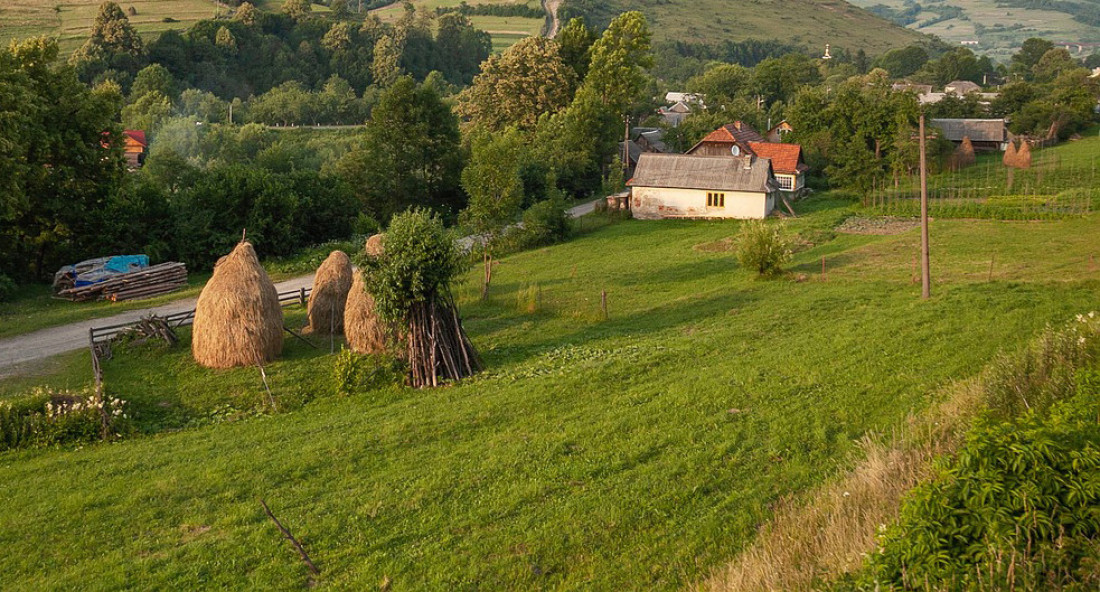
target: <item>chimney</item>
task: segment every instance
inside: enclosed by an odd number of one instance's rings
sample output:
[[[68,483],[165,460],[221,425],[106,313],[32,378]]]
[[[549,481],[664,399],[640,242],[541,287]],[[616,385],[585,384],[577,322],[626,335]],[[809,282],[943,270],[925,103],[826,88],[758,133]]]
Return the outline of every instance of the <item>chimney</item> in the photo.
[[[743,165],[745,170],[751,170],[755,157],[753,154],[746,154],[743,158]]]

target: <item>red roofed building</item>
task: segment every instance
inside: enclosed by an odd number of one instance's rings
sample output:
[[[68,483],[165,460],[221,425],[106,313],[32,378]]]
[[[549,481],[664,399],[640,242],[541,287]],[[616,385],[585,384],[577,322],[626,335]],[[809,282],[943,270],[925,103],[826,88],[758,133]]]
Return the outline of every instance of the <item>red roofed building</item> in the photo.
[[[124,156],[127,162],[128,168],[138,168],[143,165],[148,145],[144,130],[123,130],[124,144]]]
[[[771,160],[772,168],[782,191],[789,192],[797,192],[805,188],[805,172],[809,170],[803,159],[800,144],[770,143],[748,124],[739,121],[725,125],[710,133],[688,151],[686,154],[700,156],[754,156]]]

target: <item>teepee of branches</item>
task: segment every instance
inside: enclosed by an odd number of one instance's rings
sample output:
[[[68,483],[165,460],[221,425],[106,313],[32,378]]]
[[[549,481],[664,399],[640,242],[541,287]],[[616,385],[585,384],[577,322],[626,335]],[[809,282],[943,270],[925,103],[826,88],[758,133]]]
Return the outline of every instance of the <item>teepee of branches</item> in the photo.
[[[450,282],[462,268],[461,257],[439,218],[426,210],[417,209],[395,216],[383,238],[379,256],[360,258],[366,290],[374,297],[377,313],[382,320],[400,328],[406,351],[409,384],[415,388],[433,387],[474,374],[483,368],[482,362],[466,333],[450,290]]]

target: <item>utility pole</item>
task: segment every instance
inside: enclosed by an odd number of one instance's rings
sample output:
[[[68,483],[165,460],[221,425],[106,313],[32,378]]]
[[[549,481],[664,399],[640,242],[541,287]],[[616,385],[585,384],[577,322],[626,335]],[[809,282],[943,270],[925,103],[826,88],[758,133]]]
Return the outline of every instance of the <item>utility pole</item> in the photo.
[[[922,277],[922,299],[929,299],[931,282],[930,275],[929,235],[928,216],[927,172],[925,132],[925,116],[922,110],[919,119],[920,184],[921,188],[921,255]]]

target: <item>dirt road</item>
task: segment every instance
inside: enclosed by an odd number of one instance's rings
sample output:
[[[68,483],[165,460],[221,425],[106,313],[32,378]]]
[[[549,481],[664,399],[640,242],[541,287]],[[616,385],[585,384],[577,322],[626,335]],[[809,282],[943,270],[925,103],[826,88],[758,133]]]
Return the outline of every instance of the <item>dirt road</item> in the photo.
[[[188,298],[156,307],[130,311],[110,316],[44,329],[27,334],[0,340],[0,378],[20,374],[34,373],[36,364],[49,357],[87,347],[90,328],[137,321],[150,314],[163,315],[190,310],[195,307],[196,298]],[[313,273],[275,284],[277,291],[284,292],[312,286]],[[593,212],[596,200],[572,208],[567,212],[574,218]],[[474,238],[466,237],[463,241],[468,241],[464,246],[468,247]]]
[[[544,10],[547,12],[550,24],[545,36],[551,39],[555,38],[560,28],[560,23],[558,15],[558,11],[562,0],[543,0],[542,2]]]

